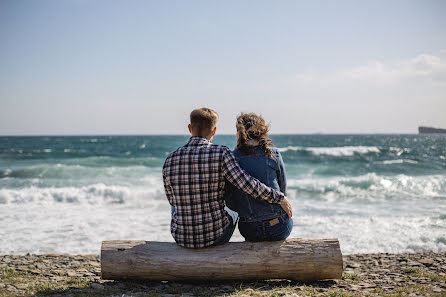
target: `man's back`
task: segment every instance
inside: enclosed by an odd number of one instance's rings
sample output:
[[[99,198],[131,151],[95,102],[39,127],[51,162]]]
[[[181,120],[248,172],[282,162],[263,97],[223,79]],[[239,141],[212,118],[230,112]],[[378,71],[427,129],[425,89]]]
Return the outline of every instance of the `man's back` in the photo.
[[[222,235],[224,230],[230,222],[224,209],[223,190],[225,185],[223,156],[230,150],[226,147],[212,144],[206,138],[196,136],[191,138],[185,146],[179,148],[168,156],[163,167],[163,174],[166,193],[170,203],[175,209],[171,224],[171,232],[177,243],[183,246],[195,248],[209,246]]]

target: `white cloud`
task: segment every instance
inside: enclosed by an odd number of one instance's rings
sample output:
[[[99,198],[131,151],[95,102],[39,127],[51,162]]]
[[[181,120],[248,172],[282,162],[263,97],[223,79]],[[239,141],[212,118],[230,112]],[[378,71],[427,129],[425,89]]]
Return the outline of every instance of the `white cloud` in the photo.
[[[435,83],[446,84],[446,60],[436,56],[425,54],[421,54],[413,58],[386,63],[378,60],[373,60],[353,68],[347,68],[331,73],[299,73],[292,78],[286,81],[295,85],[302,86],[314,84],[323,85],[328,85],[344,83],[350,84],[357,82],[371,84],[386,84],[407,83],[409,80],[411,83],[418,82],[425,82],[427,81]]]
[[[387,64],[379,61],[370,61],[365,65],[349,69],[343,70],[335,74],[335,77],[345,80],[362,81],[366,81],[378,83],[395,83],[408,80],[415,81],[429,81],[438,83],[446,83],[446,61],[436,56],[424,54],[421,54],[411,59],[398,61],[396,62]]]

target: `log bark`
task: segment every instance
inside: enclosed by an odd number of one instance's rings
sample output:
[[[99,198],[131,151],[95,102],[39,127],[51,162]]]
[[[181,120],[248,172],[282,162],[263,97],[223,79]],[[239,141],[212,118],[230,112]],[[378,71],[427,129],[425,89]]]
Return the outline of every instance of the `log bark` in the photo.
[[[131,241],[125,240],[103,241],[101,251],[101,266],[102,278],[115,280],[126,279],[139,279],[159,281],[164,280],[171,281],[175,280],[190,281],[216,280],[285,279],[300,281],[306,281],[328,279],[341,279],[343,270],[343,262],[339,243],[337,239],[288,239],[283,241],[254,243],[250,242],[231,242],[224,245],[200,249],[190,249],[181,247],[172,242]]]

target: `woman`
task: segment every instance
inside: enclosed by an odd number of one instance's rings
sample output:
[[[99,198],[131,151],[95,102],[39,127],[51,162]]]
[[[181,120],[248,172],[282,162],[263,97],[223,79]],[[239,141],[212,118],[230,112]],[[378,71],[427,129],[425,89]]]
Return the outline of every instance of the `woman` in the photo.
[[[236,125],[237,131],[237,145],[233,153],[241,167],[248,173],[273,189],[279,190],[286,195],[286,179],[283,161],[281,156],[277,149],[273,147],[273,142],[267,135],[269,128],[262,117],[252,113],[242,113],[238,116]],[[293,220],[289,218],[279,204],[271,204],[263,200],[256,199],[246,194],[242,191],[227,183],[225,190],[225,199],[228,207],[238,212],[240,218],[238,227],[241,234],[247,241],[274,241],[286,239],[290,234],[293,226]]]

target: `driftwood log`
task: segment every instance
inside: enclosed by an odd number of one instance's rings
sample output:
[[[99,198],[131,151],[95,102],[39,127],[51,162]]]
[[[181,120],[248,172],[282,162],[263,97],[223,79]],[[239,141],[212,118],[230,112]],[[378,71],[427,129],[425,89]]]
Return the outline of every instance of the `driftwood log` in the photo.
[[[103,241],[101,251],[101,266],[102,278],[117,280],[121,279],[170,280],[196,281],[201,280],[236,280],[259,279],[284,279],[304,281],[341,278],[343,270],[342,256],[338,239],[288,239],[283,241],[254,243],[248,242],[232,242],[219,246],[200,249],[190,249],[181,247],[172,242],[157,242],[118,240],[114,241]]]

